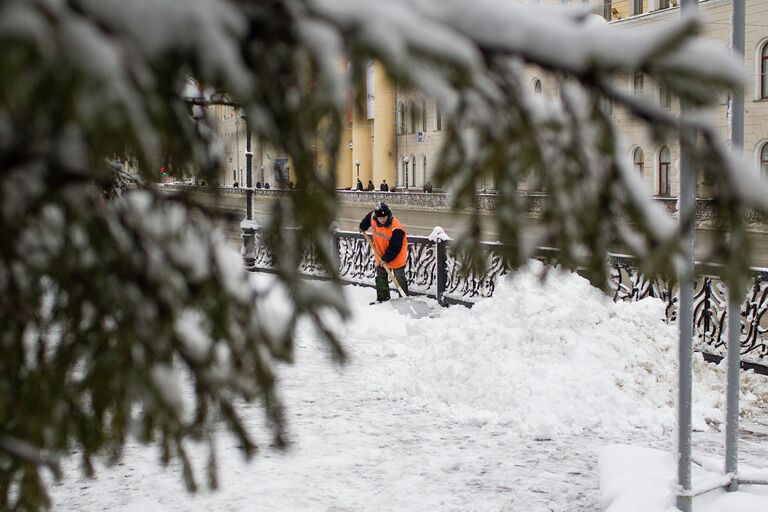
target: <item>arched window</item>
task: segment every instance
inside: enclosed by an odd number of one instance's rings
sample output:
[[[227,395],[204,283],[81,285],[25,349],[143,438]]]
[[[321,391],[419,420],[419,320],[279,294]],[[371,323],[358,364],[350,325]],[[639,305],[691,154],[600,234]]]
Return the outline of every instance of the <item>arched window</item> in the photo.
[[[409,101],[408,116],[408,133],[415,133],[416,123],[416,103],[412,100]]]
[[[423,186],[427,181],[427,159],[425,155],[421,155],[421,179],[420,181]]]
[[[535,94],[542,94],[542,85],[541,80],[537,79],[534,79],[533,84],[533,89]]]
[[[639,95],[643,94],[644,84],[644,76],[642,72],[635,72],[632,77],[632,88],[633,94]]]
[[[768,41],[762,47],[760,62],[760,92],[759,99],[768,99]]]
[[[435,131],[441,131],[442,125],[442,114],[440,106],[436,103],[435,108]]]
[[[644,172],[644,154],[641,148],[637,147],[633,153],[633,165],[636,171],[642,176]]]
[[[426,133],[427,129],[427,104],[425,100],[422,103],[421,116],[422,120],[421,125],[421,131]]]
[[[765,178],[768,177],[768,142],[763,144],[760,154],[760,162],[761,176]]]
[[[397,112],[398,118],[397,122],[398,124],[398,130],[399,134],[406,134],[405,113],[405,106],[401,101],[398,106],[398,114]]]
[[[659,152],[658,173],[658,194],[661,196],[670,196],[670,175],[671,157],[670,152],[667,146],[663,146]]]

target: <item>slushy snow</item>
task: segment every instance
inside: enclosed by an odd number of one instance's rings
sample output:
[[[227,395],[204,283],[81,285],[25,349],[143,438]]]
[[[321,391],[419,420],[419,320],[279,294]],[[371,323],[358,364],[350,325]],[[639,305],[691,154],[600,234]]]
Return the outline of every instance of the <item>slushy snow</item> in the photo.
[[[121,466],[100,469],[98,481],[73,478],[73,466],[68,468],[69,479],[52,490],[55,510],[254,510],[465,510],[592,511],[601,508],[597,463],[598,452],[611,443],[632,443],[671,452],[675,413],[677,330],[664,322],[664,303],[652,297],[635,303],[614,303],[576,274],[549,271],[542,281],[540,263],[532,262],[527,269],[501,281],[493,297],[472,307],[435,308],[437,317],[414,319],[399,314],[394,304],[368,306],[373,289],[353,286],[344,289],[354,317],[346,324],[335,322],[351,358],[348,366],[335,367],[309,322],[299,328],[295,365],[279,368],[293,444],[286,454],[265,447],[250,465],[245,463],[231,439],[220,436],[221,491],[193,496],[185,494],[179,472],[158,468],[156,449],[132,444]],[[721,453],[725,370],[707,364],[697,355],[695,365],[694,448],[707,453]],[[742,373],[742,420],[745,431],[759,431],[767,422],[768,382],[765,377]],[[742,459],[760,467],[768,450],[751,438],[742,439]],[[268,439],[258,407],[242,406],[248,423],[265,445]],[[290,307],[288,298],[276,293],[272,310]],[[202,449],[192,455],[201,470],[207,454]],[[253,277],[263,286],[273,278],[259,274]]]

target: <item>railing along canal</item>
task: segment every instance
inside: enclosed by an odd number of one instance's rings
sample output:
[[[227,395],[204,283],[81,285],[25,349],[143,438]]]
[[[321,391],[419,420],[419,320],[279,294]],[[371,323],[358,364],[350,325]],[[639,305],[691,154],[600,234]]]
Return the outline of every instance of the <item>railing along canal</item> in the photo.
[[[415,294],[434,298],[444,305],[461,304],[470,307],[478,300],[492,296],[499,279],[508,269],[499,253],[500,243],[483,243],[487,264],[484,272],[466,274],[460,271],[459,263],[452,253],[450,240],[408,235],[409,253],[406,268],[410,291]],[[701,265],[695,283],[694,310],[694,331],[697,347],[709,360],[720,360],[725,355],[727,290],[717,275],[715,265]],[[745,294],[741,309],[741,360],[744,367],[768,375],[768,342],[765,335],[768,330],[768,272],[753,268],[751,285]],[[614,301],[636,301],[648,297],[656,297],[666,302],[666,321],[675,321],[677,314],[676,291],[669,280],[659,278],[649,279],[638,272],[632,256],[609,255],[608,262],[611,268],[610,290]],[[374,262],[369,245],[359,232],[333,231],[332,242],[340,277],[345,282],[373,287],[375,275]],[[271,271],[275,266],[275,259],[265,241],[265,231],[256,227],[252,255],[246,254],[246,263],[251,271]],[[304,251],[298,271],[309,277],[328,278],[330,273],[317,262],[315,248],[307,246]],[[536,258],[549,263],[557,263],[557,249],[540,248]]]

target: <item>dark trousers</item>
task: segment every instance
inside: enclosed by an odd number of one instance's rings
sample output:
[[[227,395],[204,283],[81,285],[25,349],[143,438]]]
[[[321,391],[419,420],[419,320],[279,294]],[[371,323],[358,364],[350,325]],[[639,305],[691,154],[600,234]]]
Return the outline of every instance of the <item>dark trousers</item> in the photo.
[[[377,294],[377,301],[386,301],[390,299],[390,294],[388,274],[386,268],[378,266],[376,270],[376,277],[375,281]],[[406,296],[408,295],[408,285],[404,267],[400,267],[402,268],[390,269]]]

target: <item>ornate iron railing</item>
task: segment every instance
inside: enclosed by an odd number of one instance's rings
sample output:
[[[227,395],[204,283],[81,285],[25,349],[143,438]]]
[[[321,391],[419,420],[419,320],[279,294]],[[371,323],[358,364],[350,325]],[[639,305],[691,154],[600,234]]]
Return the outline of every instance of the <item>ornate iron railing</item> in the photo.
[[[464,273],[450,248],[450,241],[433,241],[426,237],[409,236],[409,253],[406,271],[411,292],[436,298],[441,304],[462,304],[470,306],[477,300],[492,296],[500,277],[506,273],[507,269],[500,254],[501,243],[483,243],[487,255],[485,271]],[[716,267],[701,265],[698,270],[694,293],[694,332],[697,349],[716,359],[724,357],[726,342],[727,289],[717,276]],[[742,337],[741,342],[742,363],[763,373],[768,372],[768,314],[768,273],[755,269],[751,287],[745,294],[741,310]],[[649,297],[659,298],[666,303],[666,321],[675,321],[677,317],[677,291],[668,280],[657,278],[650,279],[638,272],[633,257],[610,254],[608,263],[611,269],[610,289],[614,301],[636,301]],[[339,231],[333,231],[332,237],[339,277],[346,282],[373,286],[375,275],[374,261],[369,244],[360,233]],[[245,256],[251,270],[270,271],[275,265],[275,260],[269,249],[263,229],[255,229],[254,254]],[[315,248],[306,245],[298,271],[308,276],[326,278],[330,275],[317,261]],[[537,257],[546,261],[557,261],[557,250],[541,248]]]

